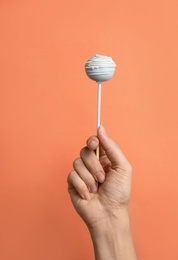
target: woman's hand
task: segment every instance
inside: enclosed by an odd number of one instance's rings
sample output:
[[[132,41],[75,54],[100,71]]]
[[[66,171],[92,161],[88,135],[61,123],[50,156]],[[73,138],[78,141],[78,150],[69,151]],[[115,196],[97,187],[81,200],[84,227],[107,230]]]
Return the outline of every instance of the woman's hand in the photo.
[[[132,167],[118,146],[107,134],[103,126],[98,128],[98,137],[94,136],[90,137],[87,141],[87,146],[82,149],[80,154],[80,158],[76,159],[73,164],[73,169],[68,177],[68,189],[75,209],[85,222],[89,228],[93,228],[101,222],[111,218],[117,218],[126,212],[130,196],[132,172]],[[96,158],[95,151],[98,146],[100,146],[100,156],[99,160]]]

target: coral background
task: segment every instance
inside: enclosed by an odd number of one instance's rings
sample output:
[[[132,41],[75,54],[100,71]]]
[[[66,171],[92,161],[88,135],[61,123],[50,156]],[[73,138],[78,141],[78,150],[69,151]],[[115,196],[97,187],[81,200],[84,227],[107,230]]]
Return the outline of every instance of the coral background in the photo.
[[[89,260],[94,259],[92,244],[86,227],[74,210],[69,199],[66,180],[68,173],[72,168],[72,161],[77,157],[87,138],[95,133],[96,117],[96,84],[85,76],[84,65],[88,58],[96,53],[111,56],[117,64],[117,69],[113,79],[103,84],[102,103],[102,123],[111,135],[119,144],[131,162],[134,168],[132,194],[130,205],[131,222],[138,258],[142,260],[178,260],[177,238],[178,230],[178,89],[178,15],[178,0],[152,0],[148,1],[138,0],[133,1],[129,0],[64,1],[50,0],[0,0],[0,212],[0,260]]]

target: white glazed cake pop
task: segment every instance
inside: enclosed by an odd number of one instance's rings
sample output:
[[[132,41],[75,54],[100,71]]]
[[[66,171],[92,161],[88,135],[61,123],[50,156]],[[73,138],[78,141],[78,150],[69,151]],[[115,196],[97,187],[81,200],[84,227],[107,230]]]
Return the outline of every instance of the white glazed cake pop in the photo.
[[[87,74],[89,78],[97,82],[102,82],[111,79],[114,74],[116,65],[114,61],[113,61],[111,57],[100,55],[96,54],[96,55],[92,57],[86,62],[85,67],[86,74]]]
[[[101,104],[101,83],[108,80],[112,78],[114,74],[116,65],[114,61],[113,61],[111,57],[99,55],[97,53],[96,55],[92,57],[86,62],[85,67],[86,74],[87,74],[89,78],[97,82],[98,84],[98,89],[97,108],[97,130],[100,125]],[[99,146],[96,151],[96,155],[99,160]]]

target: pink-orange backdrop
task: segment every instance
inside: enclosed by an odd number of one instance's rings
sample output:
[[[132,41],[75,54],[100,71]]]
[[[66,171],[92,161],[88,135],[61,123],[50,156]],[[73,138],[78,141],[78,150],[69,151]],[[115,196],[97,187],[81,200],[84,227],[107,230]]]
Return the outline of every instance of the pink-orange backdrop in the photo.
[[[178,79],[177,75],[178,59],[178,0],[152,0],[148,1],[138,0],[83,1],[31,0],[0,0],[0,147],[0,260],[7,260],[91,260],[94,256],[88,230],[72,208],[67,191],[66,177],[72,166],[72,162],[79,154],[80,148],[85,145],[86,138],[95,133],[96,107],[96,85],[85,76],[84,64],[89,57],[97,53],[111,56],[117,64],[117,71],[113,79],[103,85],[102,121],[110,134],[120,145],[133,165],[134,171],[133,186],[130,212],[133,234],[139,259],[144,260],[178,260],[177,238],[178,230],[178,116]]]

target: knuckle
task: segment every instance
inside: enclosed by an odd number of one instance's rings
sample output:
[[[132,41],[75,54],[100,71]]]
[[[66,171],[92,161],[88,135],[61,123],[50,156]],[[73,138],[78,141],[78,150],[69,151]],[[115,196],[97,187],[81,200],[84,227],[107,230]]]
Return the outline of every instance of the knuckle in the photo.
[[[81,162],[81,158],[78,158],[74,160],[73,164],[73,168],[76,169],[80,163]]]
[[[80,152],[80,155],[81,157],[85,155],[87,150],[89,149],[87,147],[83,147]]]
[[[69,183],[73,177],[75,173],[75,171],[73,169],[68,175],[67,179],[67,183]]]

